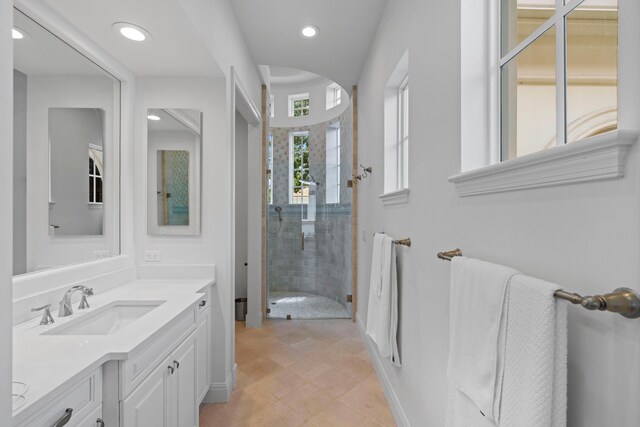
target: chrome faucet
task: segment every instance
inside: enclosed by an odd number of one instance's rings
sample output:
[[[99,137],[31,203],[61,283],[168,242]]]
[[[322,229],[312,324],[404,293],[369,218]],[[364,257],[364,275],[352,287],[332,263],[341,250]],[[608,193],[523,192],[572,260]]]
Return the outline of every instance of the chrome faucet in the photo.
[[[34,312],[43,311],[43,316],[40,322],[40,325],[46,325],[54,323],[54,320],[50,312],[50,304],[37,308],[32,308],[30,312]]]
[[[92,288],[89,288],[83,285],[76,285],[67,290],[64,295],[63,298],[60,302],[60,308],[58,313],[58,317],[64,317],[69,316],[73,314],[73,309],[71,303],[71,298],[72,294],[76,291],[82,291],[82,298],[78,309],[84,309],[89,307],[86,297],[94,294]]]

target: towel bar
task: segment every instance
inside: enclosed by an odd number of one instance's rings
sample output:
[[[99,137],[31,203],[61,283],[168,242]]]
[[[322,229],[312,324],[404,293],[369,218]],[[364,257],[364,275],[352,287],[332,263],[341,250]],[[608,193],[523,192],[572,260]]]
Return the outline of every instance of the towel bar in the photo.
[[[403,239],[393,240],[393,243],[397,245],[408,246],[406,247],[411,247],[412,243],[410,238],[407,238]],[[379,234],[385,234],[384,232],[380,232]],[[376,233],[372,234],[375,236]]]
[[[582,296],[576,293],[570,293],[563,290],[559,290],[554,293],[555,297],[583,307],[589,310],[607,311],[619,314],[628,318],[640,318],[640,295],[633,290],[628,288],[618,288],[612,292],[604,295],[588,296]],[[457,256],[462,256],[462,252],[459,248],[451,251],[438,252],[437,257],[442,260],[450,261]]]

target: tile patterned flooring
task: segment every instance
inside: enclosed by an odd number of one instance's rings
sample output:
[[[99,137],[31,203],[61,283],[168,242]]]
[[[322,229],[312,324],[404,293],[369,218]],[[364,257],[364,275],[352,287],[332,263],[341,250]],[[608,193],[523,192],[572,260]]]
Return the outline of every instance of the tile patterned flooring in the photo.
[[[200,413],[200,427],[388,427],[396,425],[355,324],[349,320],[269,320],[263,328],[247,330],[242,322],[236,322],[236,360],[238,364],[237,385],[228,403],[203,406]]]
[[[288,291],[273,291],[269,293],[269,306],[271,309],[270,318],[276,318],[285,319],[288,314],[294,319],[345,319],[351,317],[346,308],[338,302],[326,297],[308,293]]]

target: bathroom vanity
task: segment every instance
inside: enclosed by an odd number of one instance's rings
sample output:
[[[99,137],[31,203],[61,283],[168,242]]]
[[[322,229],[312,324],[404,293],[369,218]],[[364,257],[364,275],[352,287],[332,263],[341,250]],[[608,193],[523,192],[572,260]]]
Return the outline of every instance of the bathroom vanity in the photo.
[[[145,427],[152,426],[198,426],[198,406],[210,388],[211,351],[210,347],[211,295],[214,280],[138,280],[89,298],[90,307],[63,318],[54,316],[55,323],[41,326],[39,317],[14,327],[14,378],[29,385],[23,406],[13,413],[14,427],[55,426],[58,421],[68,419],[67,425],[88,427],[101,426]]]

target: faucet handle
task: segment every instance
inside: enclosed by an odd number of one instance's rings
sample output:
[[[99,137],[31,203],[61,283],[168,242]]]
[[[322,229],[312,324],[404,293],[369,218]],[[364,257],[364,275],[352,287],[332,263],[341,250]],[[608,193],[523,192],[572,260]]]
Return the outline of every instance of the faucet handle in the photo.
[[[55,322],[50,312],[50,308],[51,304],[48,304],[38,308],[32,308],[31,311],[32,312],[44,311],[43,316],[40,322],[40,325],[47,325]]]
[[[90,306],[88,302],[87,297],[88,296],[94,295],[93,288],[89,288],[85,287],[82,290],[81,300],[79,305],[78,308],[80,310],[90,308]]]

